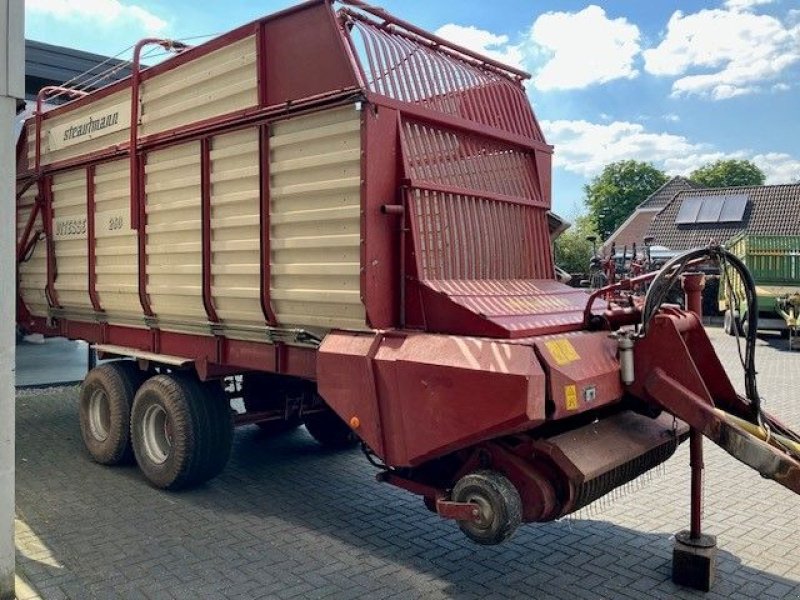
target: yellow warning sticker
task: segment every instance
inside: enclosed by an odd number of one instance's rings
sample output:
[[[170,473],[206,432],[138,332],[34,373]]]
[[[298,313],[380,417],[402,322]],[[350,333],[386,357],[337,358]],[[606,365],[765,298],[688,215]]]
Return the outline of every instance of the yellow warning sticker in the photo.
[[[559,367],[581,359],[574,347],[569,340],[565,338],[560,339],[547,341],[545,344],[553,359]]]
[[[564,387],[565,393],[565,402],[567,410],[573,411],[578,409],[578,401],[576,385],[568,385]]]

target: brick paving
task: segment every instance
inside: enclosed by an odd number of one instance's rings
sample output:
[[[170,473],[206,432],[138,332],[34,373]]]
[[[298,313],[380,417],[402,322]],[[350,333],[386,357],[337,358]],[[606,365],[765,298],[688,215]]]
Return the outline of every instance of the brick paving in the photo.
[[[238,430],[230,466],[220,477],[197,490],[169,494],[148,487],[135,468],[105,468],[92,463],[82,448],[75,409],[77,387],[17,393],[17,446],[18,566],[45,599],[322,598],[564,598],[800,598],[800,560],[796,554],[800,530],[800,499],[776,484],[765,480],[707,442],[706,527],[719,538],[718,580],[712,593],[704,595],[679,589],[670,582],[671,533],[688,526],[688,443],[650,482],[615,499],[598,502],[571,519],[549,524],[523,526],[507,544],[481,548],[468,542],[453,523],[441,520],[427,511],[417,497],[374,481],[373,471],[358,451],[334,453],[321,450],[302,429],[283,438],[267,439],[254,426]],[[790,423],[800,424],[799,352],[788,354],[781,339],[759,341],[760,386],[768,408]],[[710,330],[716,347],[739,388],[742,382],[733,341],[718,330]]]

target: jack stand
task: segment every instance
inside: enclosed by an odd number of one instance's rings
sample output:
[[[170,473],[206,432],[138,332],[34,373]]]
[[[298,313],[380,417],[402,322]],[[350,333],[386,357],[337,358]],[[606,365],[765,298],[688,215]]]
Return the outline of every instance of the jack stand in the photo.
[[[691,529],[682,531],[676,534],[673,550],[672,581],[676,584],[707,592],[711,590],[715,575],[717,549],[715,536],[702,534],[702,510],[703,460],[703,438],[699,431],[692,429],[690,435],[691,497]]]

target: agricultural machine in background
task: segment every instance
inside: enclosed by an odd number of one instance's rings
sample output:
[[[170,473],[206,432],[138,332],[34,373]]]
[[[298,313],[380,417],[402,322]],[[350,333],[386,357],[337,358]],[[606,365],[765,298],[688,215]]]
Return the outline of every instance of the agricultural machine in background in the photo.
[[[776,299],[776,309],[779,315],[785,320],[787,335],[789,342],[789,349],[793,349],[798,346],[797,335],[798,337],[798,325],[800,325],[800,292],[794,294],[781,296]]]
[[[758,330],[778,331],[784,337],[790,340],[790,349],[797,329],[798,306],[800,295],[800,236],[774,236],[746,234],[737,235],[725,245],[746,264],[755,281],[758,300]],[[721,273],[721,284],[719,290],[719,307],[724,313],[726,332],[731,335],[740,335],[746,331],[749,325],[747,316],[748,306],[743,300],[743,283],[736,273],[729,270]]]
[[[651,251],[653,237],[645,237],[642,246],[637,247],[635,242],[631,245],[630,252],[627,244],[623,246],[622,253],[618,251],[616,242],[610,242],[607,254],[602,247],[598,252],[597,244],[598,238],[593,234],[585,239],[592,244],[592,255],[589,262],[588,279],[580,283],[592,290],[597,290],[613,284],[622,279],[635,279],[644,274],[658,270],[663,265],[665,261],[654,260]],[[631,294],[643,295],[646,291],[647,282],[638,284],[630,291]]]
[[[26,331],[89,341],[102,358],[123,358],[93,368],[81,388],[79,411],[83,439],[94,461],[111,465],[133,460],[154,486],[173,490],[211,479],[225,467],[235,424],[257,423],[274,432],[303,424],[323,446],[344,447],[359,443],[382,480],[422,496],[430,509],[457,522],[467,536],[482,545],[503,542],[524,522],[546,522],[568,515],[666,461],[685,438],[692,437],[692,525],[676,545],[675,580],[702,588],[710,583],[712,540],[700,532],[702,435],[766,476],[800,493],[798,436],[763,411],[755,377],[755,326],[746,338],[746,396],[736,394],[696,314],[703,277],[689,271],[706,260],[731,266],[742,279],[744,301],[755,308],[754,284],[742,261],[717,246],[674,257],[660,271],[612,277],[590,294],[555,281],[548,227],[552,147],[547,144],[521,84],[528,74],[461,48],[358,0],[312,0],[238,28],[193,49],[170,40],[147,39],[136,46],[131,77],[27,120],[18,149],[18,323]],[[139,68],[141,51],[155,44],[177,55],[149,69]],[[668,294],[683,282],[689,311],[665,304]],[[248,413],[233,416],[230,396],[241,396]]]

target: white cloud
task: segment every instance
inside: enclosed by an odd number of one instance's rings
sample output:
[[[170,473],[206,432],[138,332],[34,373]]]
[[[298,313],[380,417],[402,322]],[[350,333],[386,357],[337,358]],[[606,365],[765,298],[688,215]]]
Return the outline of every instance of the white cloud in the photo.
[[[766,174],[767,183],[789,183],[800,182],[800,161],[785,153],[767,153],[757,155],[752,158],[753,162]]]
[[[651,162],[671,175],[687,175],[694,170],[716,160],[733,158],[751,160],[765,172],[768,183],[790,183],[800,178],[800,161],[785,153],[764,153],[758,154],[748,151],[723,152],[708,144],[693,142],[684,136],[663,132],[651,132],[639,123],[620,121],[604,124],[594,123],[582,120],[541,121],[541,125],[549,142],[555,145],[554,165],[587,178],[597,176],[608,163],[629,159]]]
[[[700,153],[706,149],[702,146],[689,142],[685,137],[667,133],[650,133],[639,123],[620,121],[604,124],[599,124],[581,120],[560,120],[558,121],[542,121],[542,126],[549,143],[555,145],[554,165],[588,178],[599,173],[608,163],[621,160],[632,159],[647,161],[659,161],[671,156],[678,157]]]
[[[726,0],[723,5],[727,8],[733,10],[749,10],[755,7],[772,3],[775,0]]]
[[[523,68],[523,52],[521,46],[511,44],[508,35],[497,35],[491,32],[472,26],[465,26],[449,23],[439,28],[435,34],[449,41],[514,67]]]
[[[89,21],[93,24],[108,27],[132,26],[149,34],[156,34],[162,32],[167,26],[167,22],[158,16],[139,5],[123,3],[119,0],[25,0],[25,11],[47,15],[59,20],[72,20]]]
[[[577,13],[551,12],[540,15],[533,24],[529,37],[535,52],[548,56],[548,61],[537,71],[534,81],[536,87],[541,91],[577,89],[622,78],[634,79],[639,73],[634,67],[634,61],[640,50],[640,33],[638,27],[623,18],[609,19],[603,9],[595,5],[591,5]]]
[[[665,37],[657,47],[644,51],[645,70],[654,75],[679,77],[673,82],[672,91],[674,96],[694,94],[719,99],[724,99],[769,89],[764,85],[775,80],[790,66],[800,62],[800,25],[790,27],[772,16],[755,14],[740,10],[764,2],[757,0],[730,0],[728,5],[737,5],[730,10],[712,9],[686,15],[680,11],[675,12],[669,20]]]
[[[664,115],[664,120],[671,122],[679,122],[680,120],[680,116],[676,114],[671,113],[669,114]]]

